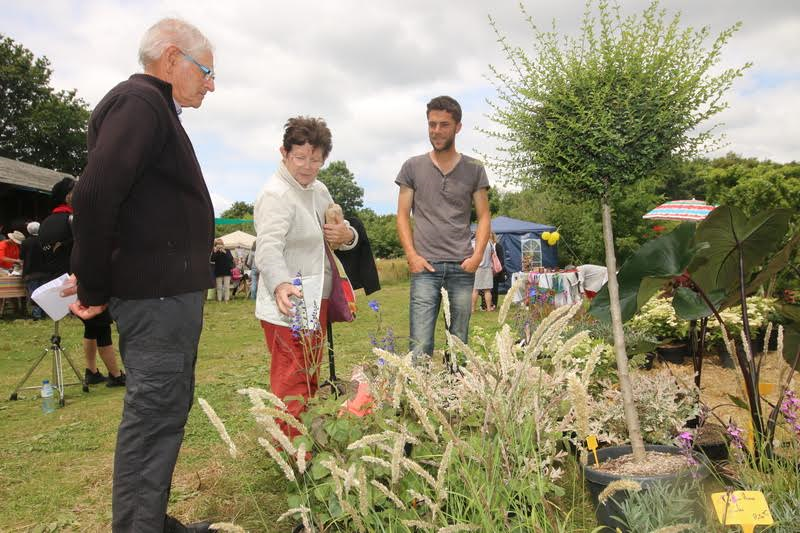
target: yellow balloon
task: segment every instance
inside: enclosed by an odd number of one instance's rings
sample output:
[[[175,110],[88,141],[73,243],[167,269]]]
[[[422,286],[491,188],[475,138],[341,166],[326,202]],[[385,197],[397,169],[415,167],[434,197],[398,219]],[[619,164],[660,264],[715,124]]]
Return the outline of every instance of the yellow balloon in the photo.
[[[553,232],[550,234],[551,238],[556,239],[554,240],[558,241],[560,237],[560,234],[557,232]]]
[[[551,235],[551,233],[549,232],[543,232],[541,235],[542,239],[549,242]]]
[[[551,246],[555,246],[558,240],[559,239],[555,239],[551,237],[548,241],[548,244]]]

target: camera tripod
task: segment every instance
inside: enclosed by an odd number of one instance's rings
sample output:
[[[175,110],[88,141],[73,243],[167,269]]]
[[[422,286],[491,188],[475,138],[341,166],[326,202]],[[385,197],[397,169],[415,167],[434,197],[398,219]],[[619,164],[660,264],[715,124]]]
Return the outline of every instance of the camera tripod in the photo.
[[[344,385],[336,375],[335,366],[335,361],[332,324],[329,322],[327,325],[327,344],[330,376],[328,380],[319,385],[320,388],[328,386],[331,386],[331,391],[335,398],[345,394],[345,389]]]
[[[81,376],[75,365],[68,355],[61,347],[61,338],[59,334],[59,321],[54,321],[54,331],[51,337],[51,343],[36,360],[16,386],[9,399],[12,401],[18,400],[18,391],[23,390],[39,389],[39,386],[22,387],[31,375],[48,354],[52,354],[52,386],[54,391],[58,391],[58,397],[59,405],[63,407],[65,403],[64,396],[64,387],[72,385],[82,385],[83,392],[89,392],[88,384]],[[65,359],[76,375],[78,382],[72,383],[65,383],[62,366]]]

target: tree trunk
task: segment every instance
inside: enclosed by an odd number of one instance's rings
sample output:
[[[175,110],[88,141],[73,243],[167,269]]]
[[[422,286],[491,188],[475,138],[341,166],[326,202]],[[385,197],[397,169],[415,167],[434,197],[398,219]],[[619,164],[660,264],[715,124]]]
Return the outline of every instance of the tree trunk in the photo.
[[[635,462],[643,461],[645,457],[645,450],[628,371],[629,367],[625,344],[619,297],[619,291],[611,215],[611,208],[606,198],[602,198],[602,222],[605,250],[605,260],[608,273],[608,285],[614,344],[620,388],[622,393],[625,418],[633,455]]]

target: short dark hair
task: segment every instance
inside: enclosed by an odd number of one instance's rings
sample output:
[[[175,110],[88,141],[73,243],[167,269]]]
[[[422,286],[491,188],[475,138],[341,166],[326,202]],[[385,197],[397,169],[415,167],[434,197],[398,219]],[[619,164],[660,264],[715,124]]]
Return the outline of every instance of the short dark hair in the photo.
[[[450,113],[456,123],[461,123],[462,113],[460,104],[453,98],[449,96],[443,95],[433,98],[427,105],[426,116],[429,116],[430,112],[434,110],[441,111],[445,111]]]
[[[302,116],[290,118],[284,126],[283,147],[287,153],[291,151],[292,147],[296,145],[301,146],[307,143],[313,147],[321,149],[323,154],[323,158],[327,158],[332,149],[332,135],[325,121],[321,118],[317,118]]]
[[[51,192],[52,200],[58,205],[65,204],[67,195],[71,192],[75,185],[76,181],[71,177],[65,177],[52,187]]]

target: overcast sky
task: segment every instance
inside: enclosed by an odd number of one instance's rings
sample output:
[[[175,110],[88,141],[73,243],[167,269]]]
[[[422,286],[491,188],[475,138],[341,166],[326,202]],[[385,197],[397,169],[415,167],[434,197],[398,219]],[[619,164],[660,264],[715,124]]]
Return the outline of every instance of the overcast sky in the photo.
[[[491,128],[486,100],[493,97],[489,65],[508,68],[487,17],[492,16],[512,44],[529,48],[531,33],[516,0],[395,0],[212,1],[200,0],[152,1],[142,0],[94,1],[40,0],[36,2],[0,0],[0,32],[52,61],[53,85],[59,89],[73,89],[93,107],[112,86],[142,69],[137,63],[138,42],[146,28],[163,16],[180,16],[198,26],[215,43],[216,93],[207,95],[201,110],[187,109],[182,117],[197,152],[218,213],[237,200],[253,202],[264,181],[276,168],[283,124],[288,117],[302,114],[325,117],[332,130],[334,147],[329,160],[344,160],[365,192],[365,204],[380,213],[394,212],[396,193],[394,179],[404,159],[429,150],[424,106],[433,95],[450,94],[460,101],[464,111],[463,128],[457,139],[457,148],[466,154],[493,153],[496,146],[476,128]],[[681,11],[684,25],[709,25],[713,35],[741,20],[743,26],[722,53],[725,67],[754,63],[728,95],[729,109],[717,117],[729,144],[716,156],[727,151],[784,162],[800,159],[800,2],[796,0],[668,0],[661,3],[671,13]],[[560,32],[575,34],[584,8],[582,0],[529,0],[524,4],[537,25],[548,28],[554,19]],[[641,12],[647,1],[622,1],[624,12]],[[502,177],[489,171],[491,182],[498,183]]]

